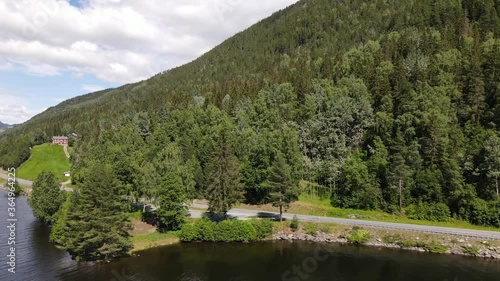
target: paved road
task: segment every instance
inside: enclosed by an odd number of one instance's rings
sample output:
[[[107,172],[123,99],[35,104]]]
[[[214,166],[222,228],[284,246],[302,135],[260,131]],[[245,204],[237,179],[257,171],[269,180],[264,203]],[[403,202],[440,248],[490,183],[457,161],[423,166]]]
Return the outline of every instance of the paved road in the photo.
[[[18,183],[24,186],[32,186],[33,183],[30,181],[17,178],[15,179],[19,182]],[[6,179],[7,180],[9,178],[7,174],[1,173],[0,174],[0,178]]]
[[[30,187],[34,184],[32,183],[34,182],[26,180],[17,178],[16,179],[20,185],[28,187]],[[70,192],[74,191],[72,190],[74,189],[66,187],[63,185],[61,185],[61,189]],[[0,178],[8,179],[8,175],[3,173],[0,173]],[[31,189],[26,190],[29,192],[31,192]]]
[[[401,230],[443,234],[486,239],[500,240],[500,232],[491,231],[473,230],[456,228],[420,225],[396,223],[350,219],[303,215],[297,215],[298,219],[303,221],[318,222],[333,223],[345,225],[370,227]],[[280,213],[235,208],[230,210],[227,214],[242,219],[247,219],[250,217],[277,218]],[[202,204],[192,204],[190,212],[192,217],[201,217],[209,206]],[[17,179],[21,185],[32,186],[32,182],[27,180]],[[294,214],[284,213],[283,218],[290,220],[293,218]],[[7,179],[7,175],[0,173],[0,177]],[[63,190],[70,191],[74,190],[70,188],[64,187]]]
[[[63,148],[65,154],[68,159],[70,158],[70,155],[67,148],[68,148],[68,145],[64,145]]]
[[[434,233],[478,238],[483,239],[489,239],[500,240],[500,232],[491,231],[473,230],[456,228],[420,225],[396,223],[350,219],[303,215],[302,215],[297,215],[298,219],[302,221],[333,223],[345,225],[370,227],[401,230],[408,231],[413,231],[429,233]],[[250,217],[268,217],[278,218],[280,213],[272,212],[241,209],[233,209],[228,212],[229,215],[244,219]],[[199,210],[193,210],[191,214],[194,217],[201,216],[203,212]],[[193,204],[192,207],[199,209],[206,209],[208,206],[201,204]],[[286,213],[282,216],[288,220],[292,219],[294,215]]]

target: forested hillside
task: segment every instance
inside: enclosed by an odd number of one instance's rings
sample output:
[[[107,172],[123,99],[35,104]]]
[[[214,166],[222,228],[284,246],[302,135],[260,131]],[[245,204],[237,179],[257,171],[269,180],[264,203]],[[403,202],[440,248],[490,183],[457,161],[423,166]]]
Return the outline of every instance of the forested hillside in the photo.
[[[80,135],[72,162],[75,182],[85,182],[94,166],[109,164],[124,192],[135,197],[159,198],[173,182],[178,183],[187,197],[204,197],[226,191],[217,189],[221,182],[241,184],[241,191],[229,195],[233,199],[255,204],[268,203],[273,197],[270,175],[279,158],[285,158],[284,173],[289,175],[290,185],[297,186],[300,180],[308,182],[305,188],[313,188],[331,199],[333,205],[345,208],[378,209],[390,212],[405,212],[411,217],[432,220],[452,216],[478,224],[500,227],[499,177],[500,173],[500,137],[498,127],[500,120],[500,2],[493,0],[389,0],[361,1],[303,0],[236,35],[191,63],[159,74],[145,81],[68,100],[4,134],[0,141],[0,166],[18,166],[29,157],[29,147],[49,140],[50,136],[76,132]],[[222,166],[230,173],[217,174]]]

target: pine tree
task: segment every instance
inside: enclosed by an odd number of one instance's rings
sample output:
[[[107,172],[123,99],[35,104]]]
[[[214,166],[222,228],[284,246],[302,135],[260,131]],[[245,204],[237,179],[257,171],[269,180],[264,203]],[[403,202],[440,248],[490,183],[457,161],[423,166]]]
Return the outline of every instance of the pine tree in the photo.
[[[64,195],[60,189],[58,184],[53,173],[47,172],[43,172],[39,174],[32,186],[32,193],[28,200],[28,204],[31,206],[34,216],[38,219],[47,224],[53,223],[53,216],[59,209],[64,200]]]
[[[67,239],[66,236],[66,226],[68,211],[71,205],[72,200],[72,196],[77,193],[72,193],[71,195],[67,196],[66,200],[62,204],[59,209],[54,215],[54,221],[50,232],[49,241],[54,244],[58,248],[63,250],[67,249],[65,247]]]
[[[496,135],[492,135],[487,141],[485,145],[486,156],[485,157],[485,163],[487,176],[494,179],[495,182],[496,194],[497,199],[500,199],[499,185],[500,169],[500,138]]]
[[[282,222],[282,218],[283,210],[287,210],[290,206],[290,204],[298,199],[298,193],[292,182],[290,167],[287,163],[283,155],[279,153],[276,158],[271,168],[271,172],[269,176],[267,184],[272,191],[270,194],[271,200],[274,207],[279,207],[280,215],[280,222]]]
[[[132,228],[128,217],[125,212],[126,204],[123,200],[124,196],[120,191],[121,188],[112,170],[110,165],[100,166],[96,165],[90,168],[80,189],[76,190],[71,198],[71,203],[67,212],[66,222],[64,227],[65,231],[65,237],[61,239],[65,243],[64,247],[74,259],[85,261],[94,261],[111,260],[126,255],[131,248],[128,231]]]
[[[238,159],[236,157],[233,153],[231,143],[231,134],[229,124],[230,120],[224,120],[220,126],[219,135],[216,140],[215,149],[208,168],[208,173],[206,197],[209,201],[209,212],[226,215],[233,205],[241,200],[242,196],[242,188],[240,171]]]
[[[396,182],[398,191],[399,210],[402,214],[403,210],[404,200],[404,194],[403,189],[405,185],[405,180],[409,173],[409,168],[406,162],[405,157],[407,153],[407,149],[402,133],[398,130],[395,137],[392,149],[393,153],[391,159],[391,173],[393,178]]]
[[[147,137],[151,135],[152,132],[151,127],[151,123],[147,112],[143,112],[138,115],[137,123],[136,125],[136,129],[140,135],[143,139],[144,140],[146,140]]]
[[[160,222],[160,227],[170,230],[178,230],[184,224],[187,211],[187,207],[183,205],[184,201],[186,198],[186,194],[181,177],[173,173],[170,173],[165,176],[160,188],[160,206],[157,212]]]

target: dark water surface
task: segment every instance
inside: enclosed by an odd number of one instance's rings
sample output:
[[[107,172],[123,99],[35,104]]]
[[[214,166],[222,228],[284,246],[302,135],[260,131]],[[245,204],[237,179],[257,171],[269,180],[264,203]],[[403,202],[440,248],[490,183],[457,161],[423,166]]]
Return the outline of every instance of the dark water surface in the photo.
[[[484,281],[500,281],[500,261],[488,260],[445,255],[436,255],[367,247],[345,246],[329,244],[321,245],[309,243],[267,242],[251,244],[183,244],[152,249],[141,252],[139,256],[123,259],[116,262],[103,264],[80,264],[73,261],[66,253],[55,248],[48,241],[49,230],[34,219],[24,196],[17,200],[17,217],[16,274],[8,273],[7,256],[8,252],[7,239],[7,198],[4,191],[0,191],[0,280],[40,281],[61,280],[93,280],[118,281],[133,280],[240,281],[273,281],[277,280],[292,281],[306,280],[315,281],[368,281],[372,280],[389,281],[467,281],[471,280]]]

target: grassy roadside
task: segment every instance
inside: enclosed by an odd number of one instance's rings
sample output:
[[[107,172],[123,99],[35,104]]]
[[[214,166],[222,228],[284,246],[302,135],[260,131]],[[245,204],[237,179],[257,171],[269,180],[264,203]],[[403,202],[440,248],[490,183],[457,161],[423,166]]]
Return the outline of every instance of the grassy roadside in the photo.
[[[294,229],[290,220],[282,223],[275,221],[273,225],[273,235],[261,240],[294,240],[321,243],[345,243],[388,248],[443,254],[449,254],[473,256],[500,259],[500,241],[470,238],[449,235],[387,229],[364,227],[353,227],[339,224],[298,221]],[[135,227],[131,232],[131,240],[133,244],[132,254],[138,251],[166,245],[179,243],[180,232],[173,232],[161,233],[157,232],[155,227],[140,222],[140,211],[130,215]],[[188,223],[193,222],[199,219],[188,219]]]
[[[36,146],[32,148],[32,152],[30,158],[17,169],[16,176],[20,178],[32,181],[42,172],[51,172],[55,174],[57,180],[62,181],[68,180],[68,178],[64,177],[63,173],[70,170],[70,164],[69,159],[66,158],[62,146],[49,144],[41,144],[43,145]]]
[[[147,224],[141,221],[141,212],[130,213],[129,217],[131,220],[133,225],[133,229],[129,233],[131,236],[131,240],[133,247],[131,251],[132,254],[139,251],[155,247],[169,245],[181,242],[180,241],[175,232],[171,232],[161,233],[157,231],[156,227]]]
[[[495,231],[500,232],[500,229],[496,228],[473,225],[467,222],[451,218],[446,222],[440,222],[417,220],[410,219],[400,214],[390,214],[380,211],[373,211],[336,208],[330,205],[330,200],[326,199],[311,198],[304,196],[300,196],[298,201],[293,203],[287,213],[306,215],[320,216],[341,218],[360,219],[374,221],[422,225],[446,227],[481,230]],[[269,204],[263,205],[254,205],[240,204],[234,207],[236,208],[249,209],[261,211],[268,211],[277,212],[278,209]]]

